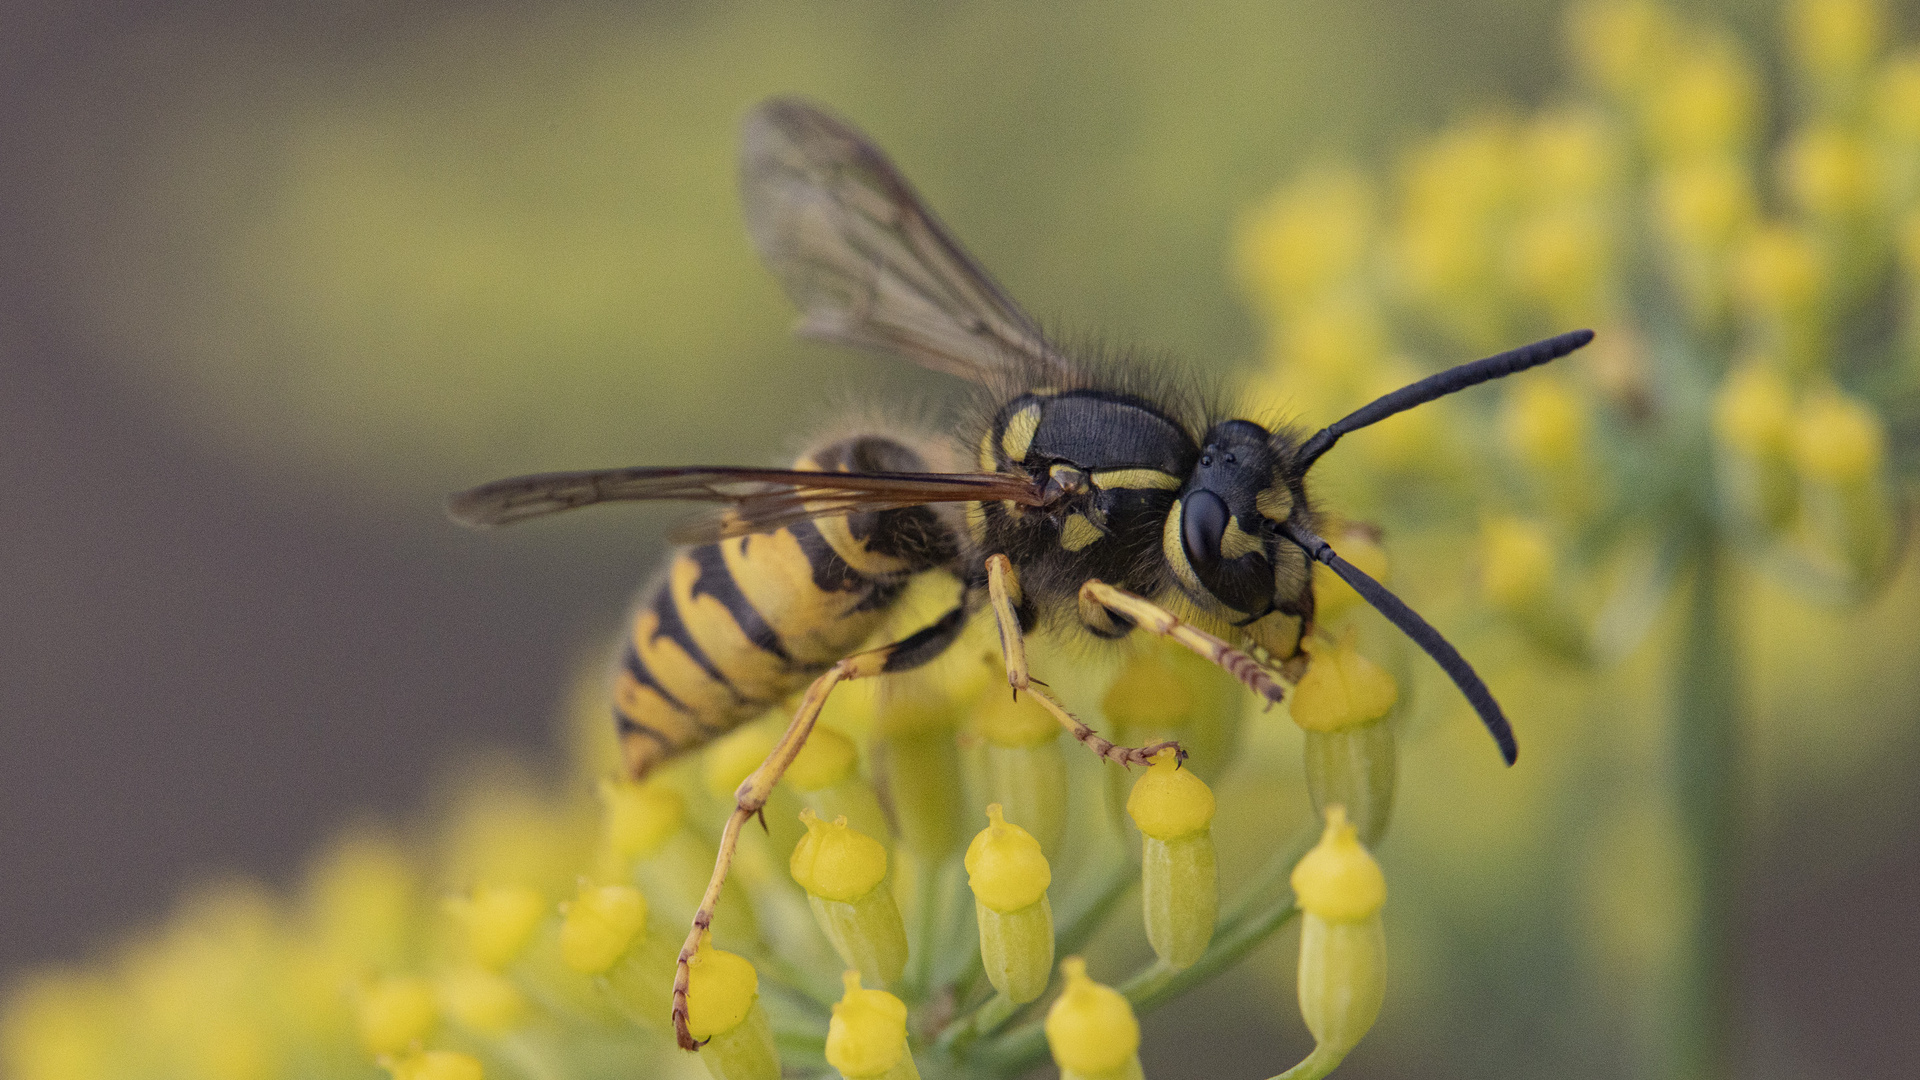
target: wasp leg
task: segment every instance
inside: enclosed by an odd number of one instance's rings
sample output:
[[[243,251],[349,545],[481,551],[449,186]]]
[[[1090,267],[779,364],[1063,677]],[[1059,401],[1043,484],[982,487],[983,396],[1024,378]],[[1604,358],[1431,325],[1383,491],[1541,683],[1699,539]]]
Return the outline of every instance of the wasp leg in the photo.
[[[1016,612],[1022,596],[1017,575],[1006,555],[994,554],[987,559],[989,598],[995,614],[1009,682],[1016,694],[1024,689],[1041,703],[1073,736],[1100,756],[1123,765],[1146,765],[1154,754],[1169,747],[1179,750],[1178,743],[1168,741],[1140,748],[1120,746],[1099,736],[1093,729],[1075,717],[1050,695],[1036,688],[1029,674],[1024,649],[1024,635]]]
[[[1219,666],[1270,703],[1279,703],[1285,695],[1284,687],[1249,655],[1214,636],[1189,625],[1167,610],[1139,596],[1097,580],[1090,580],[1082,585],[1079,599],[1083,610],[1094,605],[1158,635],[1168,637]]]
[[[896,643],[844,658],[815,679],[804,692],[794,717],[771,752],[736,790],[736,805],[723,828],[714,869],[678,958],[672,991],[672,1018],[679,1046],[696,1051],[702,1043],[691,1036],[687,1016],[687,998],[690,981],[690,962],[712,922],[722,888],[734,858],[741,828],[763,809],[773,789],[807,741],[832,689],[841,682],[909,669],[930,660],[954,640],[964,626],[968,612],[964,601],[937,621]]]
[[[987,557],[989,599],[995,615],[1009,683],[1016,697],[1021,690],[1029,689],[1030,678],[1024,648],[1024,635],[1017,612],[1023,598],[1020,582],[1008,558],[1002,553]]]

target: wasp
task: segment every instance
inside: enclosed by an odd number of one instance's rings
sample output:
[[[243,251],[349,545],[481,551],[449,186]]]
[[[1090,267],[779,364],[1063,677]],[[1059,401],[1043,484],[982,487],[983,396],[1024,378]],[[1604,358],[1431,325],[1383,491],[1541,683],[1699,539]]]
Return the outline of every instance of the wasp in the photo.
[[[1164,746],[1116,747],[1069,713],[1029,674],[1023,642],[1040,629],[1113,640],[1139,629],[1171,639],[1214,662],[1268,702],[1279,702],[1314,615],[1311,566],[1324,563],[1428,653],[1469,699],[1510,765],[1518,752],[1509,724],[1485,683],[1435,628],[1328,545],[1306,483],[1312,465],[1344,435],[1436,398],[1554,360],[1587,344],[1592,332],[1580,330],[1450,369],[1392,392],[1313,434],[1210,413],[1200,388],[1138,363],[1076,355],[1055,343],[950,235],[887,157],[849,123],[806,101],[780,97],[757,106],[745,120],[740,183],[750,239],[800,311],[802,335],[897,356],[974,384],[974,404],[958,433],[861,433],[809,449],[790,469],[651,467],[545,474],[498,481],[452,496],[448,510],[460,523],[485,528],[608,501],[679,500],[717,504],[720,514],[674,534],[683,545],[635,607],[616,673],[614,712],[628,772],[636,778],[799,693],[795,715],[769,756],[741,785],[675,976],[672,1015],[681,1046],[697,1049],[685,1021],[688,962],[711,921],[743,825],[760,811],[838,683],[912,669],[942,654],[976,614],[992,612],[1012,693],[1029,693],[1084,744],[1119,764],[1141,763]],[[933,574],[952,579],[956,598],[945,613],[897,641],[865,649],[913,578]]]

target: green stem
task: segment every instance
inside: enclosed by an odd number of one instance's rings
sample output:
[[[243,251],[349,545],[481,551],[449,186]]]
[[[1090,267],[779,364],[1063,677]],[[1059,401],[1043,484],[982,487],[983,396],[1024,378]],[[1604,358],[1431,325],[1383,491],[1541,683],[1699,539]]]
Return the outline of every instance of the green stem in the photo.
[[[951,1054],[961,1051],[974,1040],[997,1030],[1016,1014],[1022,1006],[1016,1003],[1004,993],[995,993],[992,997],[941,1032],[934,1045],[942,1053]]]
[[[1316,1044],[1315,1048],[1299,1063],[1269,1080],[1316,1080],[1329,1074],[1345,1057],[1349,1049],[1333,1050],[1322,1044]]]
[[[1662,1041],[1665,1074],[1677,1080],[1724,1080],[1732,1075],[1733,990],[1737,984],[1733,918],[1744,846],[1740,820],[1737,657],[1732,637],[1730,557],[1715,540],[1706,537],[1696,551],[1694,580],[1674,671],[1671,765],[1667,780],[1680,834],[1680,859],[1693,893],[1692,923],[1681,936]]]

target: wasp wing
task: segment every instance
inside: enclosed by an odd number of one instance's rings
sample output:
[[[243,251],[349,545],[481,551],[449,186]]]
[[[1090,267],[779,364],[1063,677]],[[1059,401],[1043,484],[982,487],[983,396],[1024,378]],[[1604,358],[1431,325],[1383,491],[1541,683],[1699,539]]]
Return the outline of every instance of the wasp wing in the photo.
[[[726,510],[719,517],[689,524],[671,534],[678,543],[697,543],[751,533],[772,531],[804,520],[938,503],[1010,500],[1027,505],[1041,505],[1040,487],[1027,477],[996,473],[866,473],[740,468],[669,467],[620,469],[541,474],[496,481],[450,496],[447,506],[452,519],[474,528],[488,528],[602,502],[679,500],[725,504]]]
[[[741,180],[745,217],[753,243],[803,315],[800,332],[811,337],[897,354],[932,369],[989,384],[1038,369],[1056,382],[1069,374],[1066,360],[1046,342],[1036,324],[946,231],[884,154],[853,127],[809,102],[777,97],[750,112],[743,130]]]

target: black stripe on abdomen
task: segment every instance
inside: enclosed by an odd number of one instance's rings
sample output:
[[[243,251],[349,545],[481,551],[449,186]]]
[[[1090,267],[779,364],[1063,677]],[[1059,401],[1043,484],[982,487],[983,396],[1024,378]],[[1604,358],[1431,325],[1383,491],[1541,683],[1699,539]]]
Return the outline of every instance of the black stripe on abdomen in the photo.
[[[650,607],[657,620],[652,636],[655,640],[664,636],[680,647],[708,678],[726,689],[739,702],[749,701],[714,664],[702,647],[697,642],[681,617],[670,588],[662,586]]]
[[[726,564],[721,547],[715,543],[692,549],[688,555],[700,571],[690,586],[690,597],[696,598],[704,594],[712,597],[724,607],[744,636],[758,648],[776,657],[789,666],[794,662],[776,632],[743,593]]]

